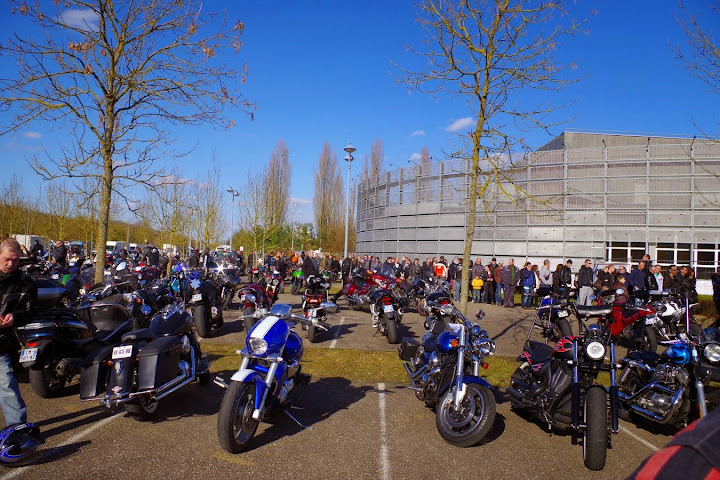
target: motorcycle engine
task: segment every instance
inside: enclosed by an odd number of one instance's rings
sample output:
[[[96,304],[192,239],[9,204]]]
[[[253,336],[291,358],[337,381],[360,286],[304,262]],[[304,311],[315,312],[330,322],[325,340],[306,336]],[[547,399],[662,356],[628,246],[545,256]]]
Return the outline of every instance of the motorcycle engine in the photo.
[[[686,386],[689,380],[689,375],[683,368],[670,364],[660,364],[655,369],[653,381],[667,386],[672,387],[679,383],[681,386]]]
[[[655,391],[651,391],[637,399],[637,404],[641,407],[653,413],[664,416],[668,411],[672,405],[673,396],[662,392]]]

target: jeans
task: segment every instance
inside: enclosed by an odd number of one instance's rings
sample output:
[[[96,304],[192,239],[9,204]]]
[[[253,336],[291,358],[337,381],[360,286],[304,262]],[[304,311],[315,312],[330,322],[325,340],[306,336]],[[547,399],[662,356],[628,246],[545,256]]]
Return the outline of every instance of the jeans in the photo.
[[[454,280],[455,296],[455,300],[460,302],[462,281],[458,279]]]
[[[502,294],[503,288],[502,284],[496,283],[495,294],[495,301],[497,305],[502,305],[503,303]]]
[[[482,289],[473,289],[472,298],[473,303],[481,303],[482,293]]]
[[[582,286],[579,291],[578,304],[583,305],[591,305],[592,303],[591,295],[595,292],[591,286]]]
[[[5,419],[7,425],[22,423],[27,422],[27,412],[25,404],[20,394],[18,383],[11,370],[11,361],[10,354],[0,354],[0,403]]]
[[[525,308],[530,308],[532,303],[533,295],[533,288],[528,286],[524,286],[523,288],[522,301],[522,307]]]

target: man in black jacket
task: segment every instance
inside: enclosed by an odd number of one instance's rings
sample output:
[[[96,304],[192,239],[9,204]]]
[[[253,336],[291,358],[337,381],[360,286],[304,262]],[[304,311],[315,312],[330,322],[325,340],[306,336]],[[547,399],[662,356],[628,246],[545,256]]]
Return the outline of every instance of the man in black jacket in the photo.
[[[351,272],[353,268],[354,256],[354,252],[349,252],[347,257],[342,261],[341,268],[341,273],[343,285],[347,283],[350,276],[350,272]]]
[[[37,297],[37,289],[32,279],[17,268],[21,251],[20,246],[16,240],[8,238],[0,242],[0,403],[7,425],[27,422],[27,410],[19,390],[18,383],[11,369],[11,354],[19,348],[14,331],[15,327],[26,324],[31,318],[31,313]]]
[[[54,245],[53,253],[52,253],[55,263],[61,266],[67,266],[67,249],[62,240],[57,240]]]

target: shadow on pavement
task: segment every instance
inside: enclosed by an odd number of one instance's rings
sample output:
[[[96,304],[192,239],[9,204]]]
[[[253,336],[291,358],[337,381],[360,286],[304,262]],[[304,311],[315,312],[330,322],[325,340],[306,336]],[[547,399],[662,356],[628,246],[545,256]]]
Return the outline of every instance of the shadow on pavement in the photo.
[[[45,439],[94,423],[118,412],[117,410],[110,410],[104,407],[94,407],[62,415],[35,422],[35,425],[41,428],[41,437]],[[76,420],[47,429],[44,427],[68,421],[76,418]]]
[[[25,466],[31,466],[44,464],[56,461],[63,458],[68,457],[78,452],[83,447],[89,445],[91,441],[86,440],[47,449],[39,448],[40,457]]]

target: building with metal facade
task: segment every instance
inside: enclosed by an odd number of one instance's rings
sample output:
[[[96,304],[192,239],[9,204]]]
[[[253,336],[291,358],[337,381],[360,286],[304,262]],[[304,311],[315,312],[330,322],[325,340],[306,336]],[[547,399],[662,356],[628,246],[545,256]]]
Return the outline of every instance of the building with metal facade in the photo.
[[[720,144],[691,139],[565,132],[539,150],[516,159],[500,158],[493,160],[502,165],[500,181],[489,181],[482,197],[478,199],[472,256],[504,258],[514,257],[518,264],[527,259],[535,263],[549,257],[554,265],[569,258],[578,261],[588,257],[598,262],[626,263],[637,262],[646,252],[661,265],[689,264],[696,268],[698,278],[709,278],[720,263]],[[361,254],[418,258],[462,255],[468,212],[468,160],[450,160],[406,167],[386,172],[362,182],[357,196],[356,251]],[[486,162],[480,172],[492,172]]]

